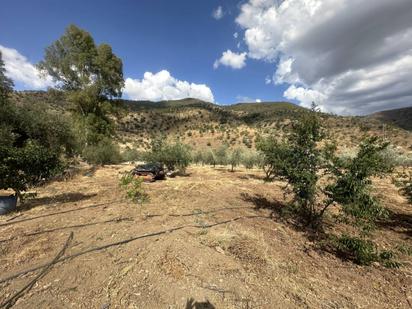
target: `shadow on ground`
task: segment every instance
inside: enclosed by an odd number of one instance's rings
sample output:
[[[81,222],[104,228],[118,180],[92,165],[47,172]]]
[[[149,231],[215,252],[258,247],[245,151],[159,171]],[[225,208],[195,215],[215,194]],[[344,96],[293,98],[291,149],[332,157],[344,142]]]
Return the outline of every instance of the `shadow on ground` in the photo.
[[[200,302],[196,301],[192,298],[188,299],[187,300],[185,308],[186,309],[215,309],[216,307],[207,300],[203,302]]]
[[[82,201],[89,199],[97,195],[98,194],[86,194],[74,192],[69,192],[71,193],[66,193],[50,196],[39,198],[34,198],[26,201],[18,207],[17,211],[26,211],[39,206],[43,206],[52,204],[63,203],[70,203]]]

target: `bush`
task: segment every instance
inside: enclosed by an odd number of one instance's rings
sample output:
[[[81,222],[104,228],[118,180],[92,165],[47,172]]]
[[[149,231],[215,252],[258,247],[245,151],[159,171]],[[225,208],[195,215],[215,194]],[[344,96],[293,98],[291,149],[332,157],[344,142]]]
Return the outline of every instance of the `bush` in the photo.
[[[123,152],[121,153],[122,161],[127,162],[134,162],[139,160],[142,158],[142,154],[137,150],[133,148],[131,148],[127,146]]]
[[[91,145],[84,148],[82,156],[88,162],[92,164],[100,165],[111,164],[115,164],[121,162],[121,156],[118,145],[114,144],[109,137],[104,138],[95,145]]]
[[[20,196],[22,191],[28,190],[29,188],[54,175],[61,170],[62,164],[59,157],[59,153],[52,151],[48,148],[40,145],[38,142],[31,140],[25,142],[24,146],[20,147],[11,147],[6,145],[0,144],[0,189],[12,189],[16,192],[17,196]]]
[[[386,251],[386,250],[379,252],[376,246],[372,241],[356,237],[351,237],[345,234],[337,239],[336,244],[336,248],[340,254],[360,265],[370,265],[374,262],[378,262],[382,263],[385,267],[392,268],[398,268],[402,265],[398,262],[394,261],[394,253],[391,251]]]
[[[148,197],[142,186],[143,180],[142,178],[136,177],[133,175],[129,173],[125,173],[121,176],[119,184],[122,189],[126,192],[126,197],[134,202],[144,203],[144,202],[148,201]]]

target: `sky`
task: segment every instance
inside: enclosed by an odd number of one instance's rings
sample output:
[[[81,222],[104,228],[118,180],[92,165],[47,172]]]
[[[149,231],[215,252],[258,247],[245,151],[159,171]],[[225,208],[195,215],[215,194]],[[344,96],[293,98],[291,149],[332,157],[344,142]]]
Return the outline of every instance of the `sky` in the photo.
[[[9,0],[2,3],[0,13],[0,47],[8,74],[14,81],[16,90],[45,89],[55,84],[49,76],[40,77],[35,65],[44,57],[44,49],[61,36],[68,24],[74,24],[90,32],[97,44],[108,43],[122,60],[125,79],[123,98],[154,101],[192,97],[220,104],[231,104],[237,102],[288,101],[307,107],[314,101],[325,111],[340,114],[365,114],[387,109],[412,106],[412,8],[412,0],[213,0],[138,0],[100,1]]]

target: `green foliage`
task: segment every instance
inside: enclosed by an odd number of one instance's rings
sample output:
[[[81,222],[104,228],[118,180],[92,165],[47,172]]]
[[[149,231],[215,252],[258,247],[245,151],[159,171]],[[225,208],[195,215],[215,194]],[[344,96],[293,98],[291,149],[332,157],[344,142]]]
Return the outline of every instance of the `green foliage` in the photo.
[[[121,188],[125,191],[126,195],[126,197],[134,202],[143,203],[148,201],[148,196],[142,186],[143,180],[142,178],[136,177],[133,175],[129,173],[123,173],[120,179],[119,184]]]
[[[22,147],[15,147],[8,145],[0,144],[0,189],[13,189],[19,196],[21,191],[22,192],[55,174],[61,169],[61,162],[58,153],[46,147],[41,145],[36,140],[27,140]]]
[[[243,153],[241,158],[241,162],[244,166],[247,169],[251,169],[255,167],[261,167],[262,165],[263,159],[264,157],[262,156],[257,152],[250,150],[248,150]]]
[[[110,138],[104,138],[95,144],[91,145],[85,147],[82,154],[83,158],[88,162],[92,164],[102,165],[109,164],[115,164],[121,162],[122,159],[118,145],[113,142]]]
[[[2,54],[0,50],[0,104],[2,104],[6,101],[10,94],[13,90],[13,85],[14,87],[12,80],[5,75],[6,71],[4,66],[4,62],[2,58]]]
[[[390,171],[392,167],[385,158],[382,151],[389,145],[376,137],[372,137],[366,139],[360,146],[357,156],[345,162],[335,158],[335,165],[332,170],[336,179],[334,183],[327,186],[325,191],[330,200],[340,204],[342,208],[344,215],[353,219],[355,224],[362,227],[366,231],[370,230],[373,226],[373,222],[386,216],[387,212],[379,203],[375,197],[370,195],[371,183],[370,177],[375,176],[381,176]]]
[[[323,140],[325,135],[319,118],[316,109],[314,105],[311,111],[302,112],[298,121],[294,123],[292,131],[286,142],[279,142],[273,137],[259,140],[257,148],[264,156],[264,169],[268,178],[271,179],[278,177],[287,181],[294,196],[294,205],[298,211],[307,222],[312,225],[317,225],[319,221],[320,212],[317,208],[316,198],[319,191],[318,183],[320,171],[324,168],[324,163],[322,159],[322,151],[317,147],[319,142]]]
[[[184,173],[186,169],[189,165],[191,161],[191,151],[189,146],[181,143],[179,140],[173,143],[167,143],[164,138],[159,138],[152,141],[151,146],[151,151],[147,152],[144,157],[145,161],[152,163],[160,163],[166,166],[168,170],[172,171],[176,169]]]
[[[275,137],[271,136],[266,137],[261,137],[258,139],[256,147],[260,154],[262,158],[261,166],[266,176],[266,180],[269,181],[273,180],[277,177],[281,177],[279,171],[286,171],[286,165],[288,162],[289,154],[290,150],[288,145],[284,142],[278,142]]]
[[[0,103],[0,189],[13,189],[19,196],[24,191],[55,174],[61,167],[61,157],[64,153],[69,154],[73,154],[74,144],[74,137],[70,129],[67,121],[64,117],[49,111],[45,105],[39,104],[26,104],[16,105],[9,102],[6,95]],[[12,85],[6,82],[6,86],[2,85],[2,93],[6,94],[11,90],[6,88]]]
[[[336,247],[339,253],[347,258],[352,260],[356,263],[362,265],[370,265],[374,262],[378,262],[382,263],[385,267],[392,268],[398,268],[402,265],[400,263],[394,260],[394,253],[391,251],[379,251],[376,246],[372,241],[356,237],[352,237],[347,235],[343,235],[336,240]]]
[[[139,160],[142,159],[142,154],[137,150],[133,148],[131,148],[127,146],[123,152],[121,153],[122,161],[129,162],[134,162]]]
[[[229,152],[228,158],[228,162],[231,166],[231,171],[233,172],[235,167],[236,167],[240,164],[242,157],[242,150],[239,148],[235,148]]]
[[[96,86],[99,90],[99,94],[107,96],[120,97],[124,82],[122,68],[122,61],[114,55],[109,45],[103,44],[97,47],[91,35],[86,31],[81,29],[74,25],[70,25],[62,36],[50,46],[46,48],[44,60],[40,62],[38,66],[40,70],[52,76],[54,80],[60,84],[62,89],[69,90],[81,90],[91,85]]]
[[[229,148],[227,144],[222,144],[215,152],[216,164],[220,165],[224,165],[228,164],[228,148]]]
[[[215,149],[209,148],[205,154],[204,158],[204,162],[209,165],[213,165],[211,166],[215,167],[217,163],[217,159],[216,154],[214,150]]]
[[[408,202],[412,204],[412,171],[405,171],[398,173],[397,177],[394,181],[395,185],[400,188],[400,193],[404,195],[407,198]]]

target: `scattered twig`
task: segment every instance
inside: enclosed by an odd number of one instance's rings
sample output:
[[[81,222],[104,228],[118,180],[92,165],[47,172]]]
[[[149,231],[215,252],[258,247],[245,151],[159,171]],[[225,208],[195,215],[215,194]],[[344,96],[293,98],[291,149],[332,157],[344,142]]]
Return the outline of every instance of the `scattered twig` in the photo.
[[[238,217],[231,219],[211,224],[201,225],[184,225],[157,232],[142,235],[115,242],[100,246],[95,247],[70,255],[61,258],[54,263],[59,263],[64,261],[70,259],[89,253],[109,248],[115,246],[126,244],[139,239],[156,236],[173,232],[179,230],[187,228],[210,228],[216,226],[233,222],[243,219],[251,219],[255,218],[266,219],[271,219],[270,217],[260,216],[245,216],[241,217]],[[48,264],[42,264],[42,265],[26,270],[17,273],[4,278],[0,280],[0,284],[18,277],[45,267]]]
[[[73,232],[71,232],[63,247],[54,258],[51,262],[45,264],[43,269],[38,275],[22,288],[7,300],[0,305],[0,308],[9,308],[13,306],[17,300],[21,297],[33,287],[36,282],[44,276],[45,276],[48,270],[56,263],[57,263],[60,258],[64,253],[73,237]]]

